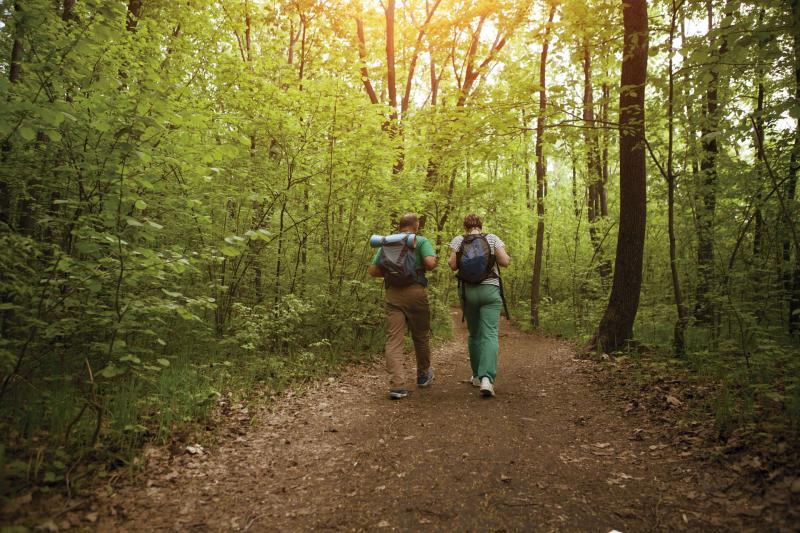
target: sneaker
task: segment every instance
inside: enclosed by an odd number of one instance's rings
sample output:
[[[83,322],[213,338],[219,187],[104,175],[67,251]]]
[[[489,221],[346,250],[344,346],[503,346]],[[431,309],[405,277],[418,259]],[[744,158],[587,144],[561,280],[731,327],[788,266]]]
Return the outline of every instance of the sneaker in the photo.
[[[472,386],[476,387],[480,387],[481,383],[481,382],[480,378],[476,376],[472,376],[470,381]]]
[[[480,392],[483,397],[491,397],[495,396],[495,394],[492,382],[490,381],[488,377],[482,377],[480,384]]]
[[[417,377],[417,386],[422,387],[427,387],[433,381],[434,375],[432,368],[429,367],[428,371],[424,374]]]
[[[393,400],[396,400],[404,398],[408,396],[409,392],[408,390],[404,389],[391,389],[389,393],[389,398]]]

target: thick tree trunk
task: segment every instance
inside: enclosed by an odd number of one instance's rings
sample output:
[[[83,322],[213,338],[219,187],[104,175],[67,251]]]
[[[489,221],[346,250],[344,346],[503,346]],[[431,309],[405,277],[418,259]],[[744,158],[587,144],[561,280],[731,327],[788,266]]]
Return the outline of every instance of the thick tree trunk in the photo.
[[[644,102],[648,54],[648,24],[646,0],[625,0],[623,4],[624,44],[621,72],[620,109],[620,218],[613,282],[608,305],[597,330],[589,345],[593,350],[617,351],[624,348],[626,344],[633,336],[633,327],[638,308],[642,278],[642,270],[646,220],[645,110]]]
[[[542,40],[542,47],[539,66],[539,104],[537,120],[535,146],[536,204],[537,220],[531,288],[530,321],[531,325],[537,329],[540,325],[539,308],[541,300],[541,281],[545,223],[544,219],[545,211],[545,191],[546,163],[544,158],[543,143],[547,104],[546,83],[546,70],[550,32],[556,9],[556,4],[550,6],[547,24]]]

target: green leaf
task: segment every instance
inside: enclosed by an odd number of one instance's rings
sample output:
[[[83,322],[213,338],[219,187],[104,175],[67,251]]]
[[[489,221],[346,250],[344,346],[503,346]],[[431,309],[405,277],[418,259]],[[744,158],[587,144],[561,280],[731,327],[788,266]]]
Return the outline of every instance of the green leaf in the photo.
[[[125,368],[118,367],[112,363],[111,363],[98,373],[98,375],[110,379],[125,373]]]
[[[142,223],[135,219],[128,217],[126,220],[127,225],[132,226],[138,227],[142,227],[143,225]]]
[[[36,133],[34,129],[28,126],[23,126],[19,128],[19,132],[23,139],[27,141],[33,141],[36,137]]]
[[[146,209],[148,204],[143,200],[139,199],[135,201],[134,205],[137,209],[142,210]]]
[[[168,296],[175,298],[178,298],[183,297],[183,294],[179,292],[170,291],[166,289],[162,288],[162,292]]]
[[[49,109],[41,109],[40,115],[43,121],[50,126],[57,127],[64,121],[65,117],[63,113]]]
[[[148,153],[136,150],[135,152],[134,152],[141,161],[145,163],[150,163],[152,160],[152,156]]]
[[[242,251],[242,250],[236,247],[232,246],[224,246],[221,248],[221,252],[226,256],[231,257],[235,257],[241,255]]]
[[[164,367],[169,367],[171,363],[170,362],[168,359],[163,358],[159,358],[158,360],[157,358],[157,362]]]
[[[141,359],[134,355],[130,354],[119,358],[120,363],[121,362],[129,362],[135,364],[139,364],[141,363]]]

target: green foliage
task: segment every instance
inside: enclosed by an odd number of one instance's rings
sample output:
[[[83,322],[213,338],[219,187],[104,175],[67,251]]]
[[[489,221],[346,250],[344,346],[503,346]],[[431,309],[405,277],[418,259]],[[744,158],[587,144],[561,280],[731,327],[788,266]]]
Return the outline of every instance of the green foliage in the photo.
[[[536,223],[533,130],[538,111],[539,55],[547,9],[545,3],[443,1],[417,44],[425,3],[404,3],[396,25],[398,95],[402,97],[416,46],[420,47],[407,110],[388,103],[383,12],[365,8],[364,60],[354,44],[355,3],[150,1],[136,14],[136,2],[79,1],[66,17],[61,2],[29,0],[0,7],[2,65],[0,123],[0,430],[5,437],[0,463],[5,488],[61,483],[67,470],[99,462],[127,461],[142,442],[161,440],[208,416],[220,396],[254,389],[275,390],[381,350],[383,317],[381,283],[366,278],[368,234],[391,232],[398,213],[420,211],[441,259],[429,290],[435,336],[447,338],[456,286],[444,263],[463,215],[475,211],[505,242],[514,261],[503,275],[514,319],[525,324],[530,311],[532,249]],[[666,181],[668,58],[675,50],[674,138],[676,266],[689,315],[701,297],[713,306],[712,321],[688,320],[685,352],[694,372],[720,382],[716,411],[722,433],[759,419],[796,432],[798,402],[796,353],[798,276],[795,185],[790,164],[797,137],[794,40],[786,2],[712,4],[712,31],[706,31],[706,4],[691,0],[676,15],[687,31],[667,46],[672,3],[653,1],[647,119],[649,209],[643,287],[635,332],[639,341],[659,347],[671,345],[676,317],[669,259]],[[619,4],[600,1],[561,3],[553,25],[543,149],[547,169],[541,328],[586,341],[594,332],[610,288],[619,212],[616,118],[621,29]],[[590,140],[596,139],[606,173],[607,212],[590,218],[587,191],[598,182],[590,167]],[[701,220],[713,195],[713,260],[707,268],[698,263]],[[595,124],[583,122],[584,50],[591,59]],[[704,180],[708,140],[718,142],[714,181]],[[750,116],[763,124],[766,161],[758,159]],[[708,116],[706,99],[716,78],[721,121]],[[374,82],[377,105],[364,94],[364,82]],[[435,101],[428,71],[437,76]],[[477,76],[468,91],[464,73]]]

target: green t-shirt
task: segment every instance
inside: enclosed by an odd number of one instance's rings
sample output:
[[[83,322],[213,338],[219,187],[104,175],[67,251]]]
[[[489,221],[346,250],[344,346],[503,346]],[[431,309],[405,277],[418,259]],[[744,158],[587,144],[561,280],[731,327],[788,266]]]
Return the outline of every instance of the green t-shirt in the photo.
[[[422,277],[424,280],[424,274],[423,257],[431,256],[436,257],[436,255],[432,244],[428,238],[418,235],[416,236],[415,259],[415,266],[419,271],[423,272]],[[380,249],[378,249],[374,255],[372,261],[372,265],[377,265],[379,261]]]

